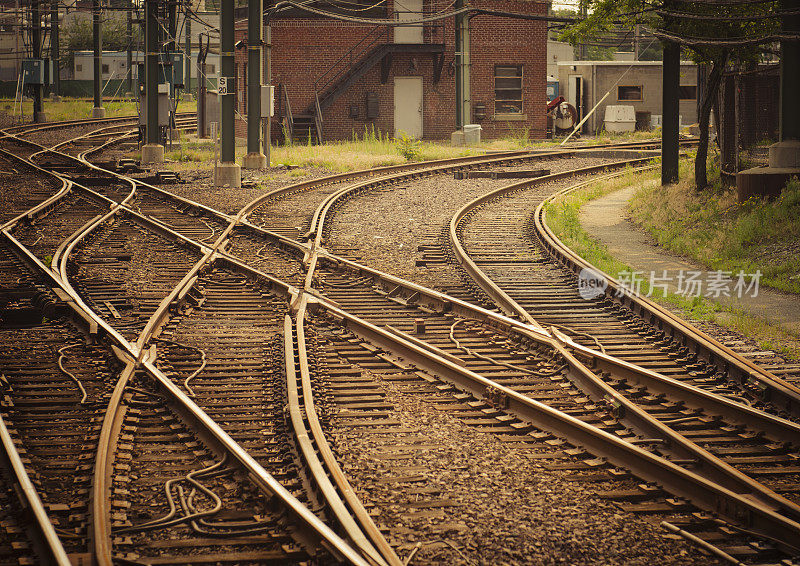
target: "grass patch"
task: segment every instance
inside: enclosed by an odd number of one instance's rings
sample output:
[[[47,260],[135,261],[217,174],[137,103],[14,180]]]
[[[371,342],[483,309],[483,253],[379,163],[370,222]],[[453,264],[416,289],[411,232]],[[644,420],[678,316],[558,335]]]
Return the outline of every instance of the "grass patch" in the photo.
[[[93,103],[92,99],[74,98],[65,98],[60,102],[53,102],[46,96],[43,100],[43,109],[49,121],[56,121],[90,119],[92,115]],[[136,115],[138,113],[137,102],[130,100],[118,99],[103,101],[107,117],[120,117]],[[0,98],[0,110],[9,115],[14,113],[15,107],[13,98]],[[196,101],[178,101],[178,113],[196,111]],[[33,101],[22,102],[22,107],[26,123],[31,121],[33,109]],[[16,107],[17,116],[19,114],[19,103]]]
[[[694,189],[691,164],[683,164],[681,174],[682,182],[667,187],[655,186],[646,187],[636,193],[629,205],[633,219],[649,232],[660,245],[669,250],[694,259],[710,269],[749,273],[762,272],[761,283],[790,293],[800,293],[800,181],[793,179],[778,199],[772,200],[753,198],[738,204],[734,188],[722,187],[718,171],[710,170],[715,181],[709,189],[699,192]]]
[[[610,180],[600,180],[553,201],[546,208],[546,222],[563,243],[591,264],[615,278],[619,278],[619,273],[634,271],[631,267],[613,257],[602,243],[590,236],[582,227],[579,220],[580,209],[587,202],[634,183],[644,187],[642,191],[654,191],[659,187],[660,170],[636,174],[628,169],[623,176]],[[800,361],[800,334],[772,325],[741,310],[714,302],[702,297],[687,298],[672,294],[664,296],[660,288],[653,292],[651,299],[663,304],[676,307],[692,319],[710,322],[731,328],[742,334],[752,337],[762,349],[778,352],[789,360]],[[650,293],[648,281],[642,281],[642,294]]]
[[[319,167],[338,172],[348,171],[403,164],[409,161],[423,161],[477,155],[483,153],[480,149],[456,147],[438,143],[413,140],[403,137],[396,139],[373,128],[365,128],[362,134],[354,132],[350,140],[329,142],[321,145],[294,144],[272,148],[271,160],[273,165],[289,165],[303,167]]]

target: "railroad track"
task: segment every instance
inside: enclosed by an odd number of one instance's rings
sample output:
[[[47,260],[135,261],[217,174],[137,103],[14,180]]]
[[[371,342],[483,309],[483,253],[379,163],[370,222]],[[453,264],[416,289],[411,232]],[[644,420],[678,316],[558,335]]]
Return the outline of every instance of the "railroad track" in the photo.
[[[566,369],[558,356],[553,360],[553,344],[539,336],[539,343],[527,336],[527,344],[517,336],[511,339],[514,332],[525,335],[520,331],[530,332],[529,328],[520,329],[519,324],[494,313],[481,310],[466,304],[450,300],[448,297],[409,285],[384,274],[373,272],[345,260],[331,257],[320,246],[322,236],[325,232],[324,225],[325,212],[331,208],[332,204],[328,209],[319,213],[303,227],[310,236],[314,236],[314,243],[310,246],[304,246],[276,237],[266,238],[272,241],[272,245],[281,249],[285,261],[289,262],[287,250],[306,255],[306,261],[321,268],[316,278],[307,276],[304,282],[307,292],[297,295],[297,287],[280,283],[279,279],[250,269],[235,258],[226,255],[220,246],[230,234],[230,230],[223,231],[213,247],[221,254],[223,264],[240,272],[244,271],[252,278],[259,280],[266,289],[274,292],[276,288],[283,288],[283,298],[292,300],[293,310],[302,313],[309,296],[313,296],[312,307],[316,310],[322,308],[329,313],[329,320],[347,321],[348,326],[357,330],[363,336],[369,335],[376,343],[393,344],[392,351],[401,351],[403,355],[417,359],[428,358],[420,364],[443,370],[437,374],[449,377],[457,375],[456,381],[461,380],[461,385],[465,386],[464,377],[474,378],[478,374],[470,368],[453,368],[457,363],[453,360],[439,354],[446,353],[441,349],[433,346],[426,340],[415,339],[411,334],[415,328],[419,331],[418,319],[422,318],[421,324],[427,328],[436,329],[432,333],[441,334],[445,328],[449,328],[450,343],[459,342],[459,333],[475,323],[469,320],[452,319],[444,315],[461,314],[465,319],[470,318],[490,323],[497,330],[498,326],[502,327],[500,333],[491,336],[495,343],[504,342],[498,349],[497,344],[492,346],[487,357],[474,359],[474,352],[486,347],[482,345],[464,350],[463,345],[454,347],[464,357],[469,359],[464,365],[472,364],[473,368],[489,373],[494,369],[505,378],[509,370],[529,370],[515,376],[517,381],[525,381],[531,383],[530,377],[532,373],[542,373],[543,369],[555,372],[547,377],[555,377]],[[490,410],[484,413],[488,418],[505,424],[517,433],[531,434],[530,423],[520,419],[514,420],[513,416],[506,417],[506,413],[515,413],[513,405],[518,401],[531,405],[523,399],[518,399],[512,394],[505,401],[501,398],[507,389],[499,381],[490,380],[489,386],[494,389],[487,389],[487,381],[478,380],[467,386],[477,393],[479,398],[472,400],[477,408],[487,401],[479,399],[489,393],[489,405],[482,408]],[[304,349],[301,329],[303,325],[303,316],[293,322],[289,318],[284,324],[284,353],[287,360],[291,357],[285,353],[295,351],[300,352]],[[373,304],[364,307],[363,317],[356,317],[339,309],[341,302],[358,292],[363,292]],[[200,280],[199,275],[195,280],[188,275],[162,303],[161,307],[167,306],[183,292],[182,298],[185,302],[190,295],[188,290]],[[291,366],[297,368],[296,374],[301,374],[299,390],[303,388],[303,356],[292,355],[293,363],[286,363],[286,375],[291,373]],[[160,324],[154,321],[160,314],[150,320],[138,342],[138,355],[142,355],[149,339],[143,335],[148,332],[148,326],[155,328]],[[252,225],[240,224],[235,240],[244,231],[254,240],[256,235],[267,236]],[[326,295],[340,293],[338,303],[312,289],[315,283],[319,284]],[[222,225],[226,217],[195,206],[195,211],[202,210],[204,214],[212,216]],[[397,328],[387,330],[386,319],[390,319],[398,325],[410,325],[404,330]],[[384,328],[371,324],[364,318],[370,315],[374,317],[376,321],[381,320]],[[477,325],[475,329],[476,334],[487,334],[487,325]],[[149,393],[138,393],[141,397],[136,398],[139,403],[146,403]],[[396,307],[395,311],[387,310],[380,320],[376,310]],[[407,366],[407,362],[393,357],[392,361],[399,367]],[[206,252],[208,247],[196,245],[197,252]],[[611,425],[604,425],[612,430],[618,431],[624,428]],[[144,363],[144,368],[151,369],[152,364],[149,360]],[[556,400],[566,403],[570,400],[555,396]],[[576,410],[580,403],[570,403],[570,407]],[[525,368],[525,363],[532,363],[535,369]],[[536,359],[532,354],[545,354],[543,358]],[[366,190],[366,186],[344,191]],[[460,338],[470,340],[474,339],[471,334]],[[308,410],[308,395],[303,396]],[[385,356],[379,357],[382,363],[387,363]],[[507,405],[500,409],[491,404]],[[560,382],[568,386],[558,385],[563,389],[573,386]],[[380,179],[378,183],[387,183],[388,179]],[[448,324],[442,324],[441,318],[446,319]],[[338,485],[339,491],[348,491]],[[567,399],[577,396],[566,394]],[[136,348],[131,348],[132,353],[136,353]],[[309,376],[305,383],[312,382]],[[378,300],[374,297],[381,297],[383,301]],[[450,358],[457,357],[450,353]],[[337,475],[329,471],[329,475]],[[517,427],[509,426],[516,423]],[[196,305],[202,310],[202,305]],[[556,413],[550,413],[554,418]],[[475,383],[480,384],[476,389]],[[370,352],[369,347],[364,350]],[[373,347],[371,354],[375,354]],[[570,423],[573,427],[577,423]]]
[[[99,562],[144,560],[148,563],[220,563],[303,562],[311,557],[322,562],[344,559],[355,564],[367,564],[358,552],[364,553],[374,565],[386,563],[349,514],[332,488],[326,488],[316,501],[323,501],[332,522],[342,527],[360,550],[356,552],[292,495],[197,406],[176,390],[180,402],[171,404],[162,392],[155,391],[159,379],[168,392],[171,384],[155,366],[147,366],[149,353],[141,347],[148,341],[175,295],[167,293],[169,300],[158,301],[152,319],[147,308],[139,310],[133,320],[114,320],[122,334],[86,305],[106,304],[111,320],[124,318],[109,298],[121,280],[97,281],[105,273],[119,271],[130,256],[127,252],[133,226],[114,218],[115,213],[135,215],[141,223],[145,219],[113,203],[109,214],[93,219],[64,242],[54,263],[62,291],[89,322],[89,333],[109,335],[122,362],[129,360],[113,391],[103,421],[94,469],[92,518],[94,539],[91,545]],[[156,459],[173,462],[170,456],[177,458],[177,468],[184,470],[188,488],[177,487],[177,497],[169,477],[176,471],[169,466],[140,469],[125,476],[132,449],[143,456],[134,460],[149,461],[148,454],[166,450],[170,455],[157,454]],[[178,517],[152,518],[152,498],[144,497],[145,505],[133,505],[124,499],[129,493],[138,504],[137,494],[144,493],[165,481],[165,505],[175,505],[179,499]],[[324,476],[312,463],[313,450],[304,454],[304,464],[314,482],[324,484]],[[117,537],[115,533],[138,532],[152,527],[166,534],[164,539],[145,536]],[[194,536],[183,534],[184,542],[169,542],[173,526],[190,526]],[[145,524],[128,524],[126,509],[131,509],[134,518],[150,517]],[[202,480],[228,492],[220,496],[201,484]],[[146,424],[143,434],[119,434],[122,430],[135,433],[143,419]],[[144,376],[148,372],[136,367],[137,357],[156,378]],[[84,192],[101,201],[105,198],[83,185]],[[165,253],[149,241],[144,243],[151,252]],[[280,462],[269,462],[280,474],[284,473]],[[76,274],[70,265],[74,263],[83,264]],[[258,416],[252,415],[251,427],[260,422]],[[208,462],[215,452],[222,460]],[[132,344],[143,326],[143,337]],[[186,440],[191,434],[200,435],[204,438]],[[108,498],[112,488],[119,499]],[[293,431],[298,440],[305,436],[298,431]],[[374,531],[370,538],[381,539],[380,534]],[[324,445],[316,438],[316,445],[321,451]],[[192,548],[191,556],[185,556],[187,546]],[[9,240],[27,250],[9,235]],[[209,497],[214,504],[207,510]],[[173,239],[182,240],[172,231]],[[130,333],[131,342],[123,334]]]
[[[321,239],[321,235],[323,231],[319,229],[319,226],[315,224],[313,220],[309,224],[310,227],[317,226],[316,235],[317,241],[317,245]],[[349,282],[339,283],[345,286],[350,286],[353,284]],[[317,215],[324,218],[324,211],[323,214]],[[314,232],[314,230],[310,230],[310,234]],[[361,187],[357,187],[356,190],[357,190]]]

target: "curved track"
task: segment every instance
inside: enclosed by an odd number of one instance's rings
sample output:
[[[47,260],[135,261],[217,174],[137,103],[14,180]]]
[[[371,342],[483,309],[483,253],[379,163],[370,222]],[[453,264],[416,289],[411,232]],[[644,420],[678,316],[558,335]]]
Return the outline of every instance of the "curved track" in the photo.
[[[346,477],[325,432],[336,426],[328,412],[329,375],[318,373],[307,352],[335,325],[354,335],[353,364],[394,367],[443,392],[452,391],[457,405],[469,407],[465,417],[498,433],[531,440],[566,437],[580,463],[583,448],[655,485],[627,498],[654,498],[673,531],[688,539],[696,528],[726,529],[707,515],[684,519],[692,504],[745,529],[711,540],[733,552],[751,530],[771,540],[785,552],[796,552],[799,529],[792,468],[796,424],[731,401],[702,381],[684,384],[655,372],[674,366],[639,367],[643,359],[605,354],[594,349],[603,339],[523,310],[507,283],[505,291],[483,275],[504,261],[502,253],[465,244],[454,253],[463,267],[453,288],[460,300],[333,255],[324,248],[332,217],[344,201],[457,170],[555,158],[525,153],[387,168],[302,183],[261,196],[232,217],[178,197],[142,181],[91,164],[89,155],[131,137],[118,125],[53,148],[21,153],[22,163],[52,183],[56,195],[39,203],[22,200],[2,230],[11,252],[26,259],[27,276],[56,295],[35,300],[69,318],[116,364],[115,374],[94,378],[68,370],[74,386],[97,379],[106,389],[90,442],[92,500],[83,521],[70,527],[79,537],[90,521],[92,537],[78,543],[102,564],[114,560],[146,563],[304,561],[346,560],[353,563],[398,564],[403,562],[382,534],[392,527],[372,519],[350,483],[367,479]],[[345,403],[358,417],[379,423],[386,420],[379,398]],[[451,225],[455,243],[471,234],[462,219],[475,219],[477,206],[492,206],[495,194],[461,211]],[[783,474],[773,487],[753,479],[767,463],[767,475]],[[618,157],[612,167],[644,162],[648,155]],[[767,388],[783,385],[760,373],[753,378]],[[33,326],[55,337],[55,331],[33,314]],[[524,256],[526,275],[543,259]],[[359,382],[344,372],[339,392]],[[757,561],[772,556],[766,547],[753,554]],[[570,328],[577,341],[568,338],[552,325]],[[519,227],[512,217],[500,236]],[[521,220],[532,200],[519,204]]]

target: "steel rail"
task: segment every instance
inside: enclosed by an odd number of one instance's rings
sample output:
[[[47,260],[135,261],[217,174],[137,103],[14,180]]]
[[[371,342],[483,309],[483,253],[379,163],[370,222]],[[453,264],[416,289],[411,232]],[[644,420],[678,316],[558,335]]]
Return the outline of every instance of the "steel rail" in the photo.
[[[696,387],[668,378],[657,373],[586,348],[567,339],[559,332],[535,334],[530,334],[530,328],[511,320],[498,322],[516,331],[522,336],[548,345],[557,348],[552,339],[570,346],[577,354],[582,354],[616,375],[622,373],[627,377],[635,378],[641,382],[646,378],[648,385],[660,392],[676,395],[698,408],[712,409],[735,424],[753,425],[770,434],[778,441],[790,440],[799,445],[798,425],[791,422],[712,394]],[[350,263],[355,268],[373,278],[383,278],[386,289],[396,289],[401,286],[406,286],[407,296],[428,297],[430,305],[440,308],[449,308],[460,303],[456,301],[445,307],[451,298],[438,293],[428,294],[428,290],[359,265],[322,252],[321,261],[335,264]],[[308,255],[308,248],[282,235],[274,234],[245,222],[241,225],[273,241],[282,247],[301,254]],[[471,318],[490,320],[494,313],[479,313],[468,303],[460,311]],[[172,231],[157,222],[143,217],[138,220],[150,229]],[[125,210],[135,218],[136,214],[130,210]],[[191,241],[185,238],[184,243]]]
[[[10,471],[10,475],[16,488],[15,493],[22,506],[30,517],[33,528],[29,529],[33,539],[39,557],[45,564],[55,564],[59,566],[70,566],[71,562],[59,538],[35,487],[30,479],[12,438],[4,421],[2,413],[0,413],[0,460]]]
[[[102,429],[103,442],[98,446],[97,471],[93,486],[93,525],[96,536],[94,541],[98,563],[109,566],[112,562],[110,540],[111,530],[107,520],[109,516],[106,508],[109,492],[109,462],[117,436],[114,432],[121,418],[121,397],[128,379],[137,366],[144,368],[179,405],[187,413],[227,452],[232,454],[249,473],[250,477],[259,488],[280,499],[289,512],[335,555],[354,564],[366,564],[357,552],[341,539],[286,490],[192,401],[179,390],[152,364],[143,346],[148,340],[139,340],[136,345],[131,344],[86,306],[69,283],[66,271],[66,262],[71,252],[80,240],[123,209],[123,204],[114,202],[110,212],[94,221],[69,238],[69,243],[63,247],[60,265],[51,272],[39,263],[38,268],[49,275],[69,299],[69,306],[81,312],[81,319],[92,319],[96,327],[103,328],[118,346],[115,351],[120,358],[128,363],[115,388],[114,403],[108,407]],[[187,277],[183,280],[178,293],[196,280]],[[23,250],[28,251],[4,229],[3,234]],[[151,319],[156,320],[163,316],[164,303]],[[215,244],[219,247],[234,224]],[[145,331],[153,333],[157,325],[149,324]],[[204,259],[209,260],[215,250],[210,248]],[[61,177],[53,172],[48,172],[52,176]],[[80,187],[91,192],[88,188]]]
[[[337,521],[368,560],[374,564],[402,566],[402,562],[374,524],[341,470],[326,439],[317,415],[308,364],[304,328],[304,321],[308,296],[303,292],[294,303],[296,317],[294,321],[290,315],[286,314],[284,328],[284,346],[288,405],[292,426],[302,455],[319,489]],[[293,342],[296,337],[298,350],[294,350]],[[329,476],[335,481],[336,487],[331,483]],[[322,457],[322,462],[317,455],[317,450]],[[301,381],[298,389],[298,373]],[[339,493],[344,497],[345,501],[340,498]]]
[[[317,294],[311,308],[323,311],[356,335],[416,366],[480,398],[500,392],[508,403],[502,409],[542,430],[548,430],[608,460],[615,465],[625,468],[644,480],[662,485],[665,490],[679,497],[685,497],[702,509],[715,513],[736,524],[744,524],[760,535],[795,553],[800,550],[800,524],[778,513],[772,507],[755,502],[748,493],[739,494],[715,482],[606,432],[484,377],[387,329],[381,328],[343,310],[324,296]],[[222,256],[223,262],[258,278],[267,275],[235,258]],[[503,316],[487,312],[498,319]]]
[[[534,212],[535,227],[540,240],[549,253],[568,269],[576,273],[585,268],[589,268],[604,276],[609,283],[604,295],[609,299],[628,308],[645,320],[674,338],[678,338],[698,356],[740,382],[758,385],[764,390],[764,400],[781,407],[794,416],[800,416],[800,388],[779,377],[738,354],[691,324],[681,319],[659,305],[645,297],[634,296],[630,293],[623,293],[623,287],[617,280],[587,262],[575,253],[559,239],[546,224],[546,207],[548,203],[580,187],[574,187],[553,195],[541,203]]]
[[[253,481],[261,490],[279,498],[290,513],[335,554],[356,564],[360,563],[354,550],[287,491],[198,406],[182,392],[152,364],[150,351],[147,346],[166,317],[169,308],[175,301],[183,299],[197,279],[198,272],[207,267],[219,248],[227,239],[227,230],[211,248],[197,244],[201,249],[205,248],[205,254],[161,303],[146,325],[135,344],[131,344],[103,322],[107,332],[114,337],[120,347],[132,360],[133,368],[144,367],[176,405],[182,413],[204,431],[219,449],[230,454],[246,470]],[[100,566],[110,566],[112,562],[109,516],[106,506],[110,489],[110,476],[106,473],[101,473],[93,479],[98,483],[93,491],[97,496],[93,498],[93,523],[98,536],[95,540],[96,557]],[[113,450],[115,423],[119,419],[121,399],[125,384],[121,383],[119,395],[111,398],[117,404],[108,407],[104,424],[103,444],[99,444],[96,462],[101,463],[108,459]],[[78,295],[67,281],[66,266],[68,257],[79,241],[120,210],[122,205],[117,204],[114,210],[73,236],[69,245],[65,248],[59,268],[61,276],[71,294]],[[83,308],[90,310],[79,297],[75,301]],[[119,381],[127,381],[124,374]]]
[[[673,394],[676,390],[686,396],[699,407],[713,406],[719,413],[735,423],[748,424],[756,422],[759,427],[779,439],[789,434],[791,438],[796,438],[796,426],[787,421],[770,416],[760,411],[744,407],[732,401],[716,396],[697,388],[670,379],[650,371],[608,356],[602,356],[595,361],[633,376],[647,376],[651,385],[655,385],[658,390]],[[242,225],[262,235],[275,240],[282,246],[308,255],[308,249],[286,237],[265,231],[244,221]],[[573,343],[570,339],[568,342],[571,347],[588,355],[596,356],[598,353]],[[230,219],[229,215],[223,215],[206,207],[206,210],[224,219]],[[434,301],[448,300],[442,296],[434,298]],[[563,335],[556,333],[556,338],[563,341]],[[411,294],[419,293],[421,289],[412,289]],[[150,230],[158,225],[150,223]],[[520,328],[521,332],[526,333],[528,329]],[[183,201],[189,204],[197,204],[190,201]],[[404,284],[399,279],[396,284]],[[541,340],[541,336],[536,336],[536,340]],[[470,316],[475,317],[474,311]],[[745,418],[741,417],[744,412]]]
[[[626,421],[641,433],[665,440],[671,449],[684,457],[688,455],[702,466],[702,471],[710,479],[735,491],[756,497],[766,506],[780,510],[794,521],[800,520],[800,506],[786,499],[689,440],[658,420],[607,384],[570,353],[565,346],[575,343],[553,329],[553,334],[560,337],[560,343],[555,347],[568,362],[573,372],[570,377],[596,400],[611,399],[625,410],[620,420]],[[450,224],[450,237],[458,260],[476,282],[496,301],[516,314],[527,319],[533,318],[487,276],[469,256],[459,242],[458,227],[467,214],[499,195],[525,188],[535,183],[525,182],[511,185],[490,193],[470,202],[454,215]],[[775,426],[779,425],[781,432],[791,431],[796,443],[800,427],[789,421],[773,419],[759,419]],[[603,360],[606,366],[622,367],[620,361],[603,354]],[[580,352],[592,360],[599,352],[583,347]],[[627,374],[640,373],[638,368],[632,364],[627,364]],[[726,405],[726,409],[733,409],[737,405]],[[580,186],[588,184],[584,181]],[[663,384],[667,380],[659,380]],[[738,416],[741,420],[741,411]]]

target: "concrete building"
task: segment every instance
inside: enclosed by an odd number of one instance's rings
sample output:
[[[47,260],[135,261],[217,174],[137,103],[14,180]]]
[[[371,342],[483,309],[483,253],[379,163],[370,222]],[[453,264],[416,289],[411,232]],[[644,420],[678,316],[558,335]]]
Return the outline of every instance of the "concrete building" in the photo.
[[[127,51],[102,51],[101,76],[104,81],[115,79],[123,79],[127,77]],[[76,80],[93,81],[93,76],[94,60],[92,51],[75,51],[74,56],[72,78]],[[137,63],[143,62],[144,58],[142,53],[135,51],[132,53],[133,65],[133,74],[134,80],[137,76]]]
[[[20,30],[19,10],[11,3],[5,2],[0,5],[0,80],[7,81],[16,81],[19,71],[20,59],[19,54],[24,50]]]
[[[290,103],[294,126],[314,127],[315,97],[319,95],[322,107],[323,139],[347,139],[369,127],[394,136],[403,133],[427,139],[448,139],[456,127],[456,55],[454,18],[414,25],[389,27],[318,17],[297,10],[272,17],[272,70],[277,99],[274,139],[282,138],[280,119],[286,120]],[[545,22],[484,15],[469,19],[470,64],[468,68],[470,113],[464,122],[482,125],[484,137],[495,137],[527,128],[534,137],[545,136],[547,32]],[[373,6],[368,17],[411,20],[452,9],[451,0],[389,0],[381,5],[371,0],[362,2],[365,7]],[[548,3],[536,0],[471,0],[470,7],[525,14],[546,15]],[[246,49],[237,50],[237,92],[240,115],[246,114]],[[237,40],[246,39],[247,20],[237,21]],[[244,134],[243,120],[237,130]]]
[[[558,81],[558,64],[572,61],[575,59],[574,54],[574,48],[571,44],[548,39],[547,46],[547,71],[548,83],[552,80]]]
[[[662,61],[574,61],[558,63],[558,76],[560,92],[578,111],[579,120],[583,118],[608,91],[608,96],[584,125],[583,132],[595,132],[602,129],[606,106],[632,106],[637,114],[637,121],[640,125],[648,120],[652,126],[659,126],[662,113]],[[680,102],[680,118],[683,125],[697,123],[697,66],[690,62],[681,62]],[[650,120],[645,119],[649,112]]]
[[[0,81],[16,81],[22,59],[30,56],[26,46],[28,42],[27,31],[23,38],[23,30],[30,27],[30,2],[0,0]],[[191,19],[191,76],[196,81],[198,74],[196,59],[199,43],[199,35],[219,26],[219,16],[217,11],[208,11],[205,0],[191,2],[197,16]],[[79,21],[90,21],[92,17],[92,2],[87,0],[62,0],[59,4],[59,19],[62,39],[66,30]],[[65,65],[65,53],[61,54],[61,79],[92,80],[93,60],[85,60],[85,52],[77,52],[76,60],[71,67]],[[124,51],[121,62],[118,56],[119,52],[104,51],[103,57],[111,57],[109,61],[104,60],[102,76],[107,81],[112,74],[115,79],[125,78],[127,73],[123,72],[123,64],[127,64]],[[50,2],[42,2],[43,57],[49,57]],[[108,10],[102,13],[104,25],[109,26],[116,21],[118,27],[125,26],[127,17],[124,11]],[[186,27],[184,20],[185,14],[178,13],[178,44],[181,51],[185,48]],[[211,79],[216,78],[219,65],[218,56],[214,54],[207,57],[208,74]],[[218,36],[212,33],[211,51],[218,52]],[[101,6],[108,6],[108,0],[102,0]],[[140,7],[139,18],[143,15]],[[82,60],[78,61],[79,53]]]

